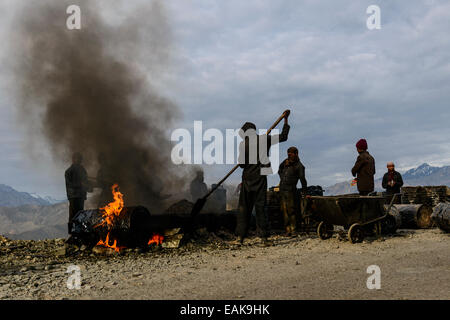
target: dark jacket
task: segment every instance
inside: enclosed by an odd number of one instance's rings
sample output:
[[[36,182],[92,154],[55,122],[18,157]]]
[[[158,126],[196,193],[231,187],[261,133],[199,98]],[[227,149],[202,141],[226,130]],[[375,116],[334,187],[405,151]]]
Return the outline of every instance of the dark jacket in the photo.
[[[289,125],[284,125],[282,131],[278,136],[274,135],[258,135],[254,138],[245,137],[245,138],[241,143],[239,147],[239,157],[238,159],[240,167],[244,169],[242,175],[243,187],[247,190],[257,190],[262,182],[267,180],[267,175],[261,175],[261,168],[270,169],[270,164],[268,158],[270,147],[275,143],[287,141],[290,127]],[[253,159],[249,157],[250,147],[250,143],[256,143],[256,149],[257,153],[256,158],[256,163],[250,163]],[[267,153],[262,154],[262,160],[260,157],[260,142],[264,141],[265,138],[266,140]],[[279,139],[274,139],[275,136]]]
[[[302,185],[302,191],[306,192],[307,188],[307,182],[305,176],[305,168],[301,161],[299,160],[291,164],[287,159],[280,164],[278,173],[280,177],[280,191],[290,191],[295,190],[299,179]]]
[[[362,151],[359,155],[354,166],[351,171],[353,176],[357,176],[357,183],[358,191],[366,192],[370,192],[374,191],[374,176],[376,172],[375,169],[375,161],[373,157],[366,151]]]
[[[65,172],[65,177],[67,197],[68,199],[72,199],[77,198],[86,199],[87,192],[89,188],[89,184],[86,169],[81,165],[72,164]]]
[[[394,170],[392,173],[392,179],[395,183],[396,184],[392,187],[387,183],[391,180],[390,177],[390,173],[388,172],[384,174],[382,182],[382,187],[387,190],[385,191],[389,194],[391,194],[400,193],[400,189],[403,185],[403,181],[402,177],[400,173]]]

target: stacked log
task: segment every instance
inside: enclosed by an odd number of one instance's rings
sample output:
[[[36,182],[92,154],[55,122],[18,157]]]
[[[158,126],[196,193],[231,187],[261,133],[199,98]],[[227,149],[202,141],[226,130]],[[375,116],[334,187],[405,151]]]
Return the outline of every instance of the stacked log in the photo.
[[[450,203],[448,202],[446,203],[441,203],[434,208],[433,212],[431,217],[433,222],[442,230],[446,232],[450,232]]]
[[[432,209],[431,207],[426,205],[420,204],[405,204],[397,205],[396,203],[395,208],[399,211],[401,219],[401,228],[406,228],[406,229],[410,228],[414,229],[421,228],[419,229],[426,228],[431,228],[433,224],[431,219]]]
[[[401,188],[402,195],[401,200],[402,204],[424,204],[428,206],[433,207],[439,204],[450,200],[450,189],[446,186],[407,186]]]

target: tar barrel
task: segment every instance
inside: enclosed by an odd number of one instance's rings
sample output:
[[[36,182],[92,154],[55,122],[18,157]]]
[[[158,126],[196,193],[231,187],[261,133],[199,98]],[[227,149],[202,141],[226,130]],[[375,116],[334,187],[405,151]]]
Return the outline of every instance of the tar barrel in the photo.
[[[446,202],[448,203],[441,203],[437,205],[434,209],[431,217],[433,222],[442,230],[446,232],[450,232],[450,203]]]
[[[150,213],[145,207],[139,206],[134,207],[127,207],[123,208],[120,217],[116,218],[112,226],[107,226],[104,220],[102,211],[100,209],[86,210],[78,212],[72,221],[72,236],[83,244],[90,245],[96,244],[101,239],[105,239],[107,234],[110,233],[110,238],[117,239],[120,245],[124,245],[128,247],[135,247],[145,245],[152,233],[152,223]]]
[[[431,228],[433,224],[431,219],[432,209],[430,206],[419,204],[400,204],[402,205],[395,204],[395,208],[399,211],[401,219],[401,228],[411,229],[415,229],[419,228],[420,229]]]
[[[401,215],[398,209],[397,209],[394,205],[390,207],[389,214],[390,216],[394,217],[395,221],[395,227],[398,228],[396,229],[401,228],[402,222]],[[386,212],[389,208],[389,205],[385,204],[384,207],[384,208]]]

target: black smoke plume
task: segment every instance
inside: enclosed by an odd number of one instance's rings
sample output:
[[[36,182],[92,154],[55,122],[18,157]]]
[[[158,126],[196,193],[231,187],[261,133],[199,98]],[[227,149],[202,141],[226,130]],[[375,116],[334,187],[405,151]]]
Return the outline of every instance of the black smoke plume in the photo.
[[[170,143],[167,131],[179,114],[177,106],[157,92],[152,83],[165,69],[170,67],[171,35],[168,19],[161,1],[147,2],[133,14],[108,20],[103,16],[101,7],[93,5],[93,1],[66,1],[54,0],[29,2],[19,13],[13,37],[13,46],[17,61],[16,72],[20,102],[20,121],[29,128],[29,143],[44,138],[48,144],[55,160],[70,164],[68,160],[73,152],[81,152],[89,175],[95,177],[100,166],[109,184],[118,183],[125,200],[125,205],[146,205],[152,210],[162,210],[164,193],[170,193],[175,186],[179,189],[184,185],[184,178],[172,164],[170,157]],[[81,7],[81,30],[68,30],[66,26],[66,9],[72,3]],[[107,1],[107,6],[117,2]]]

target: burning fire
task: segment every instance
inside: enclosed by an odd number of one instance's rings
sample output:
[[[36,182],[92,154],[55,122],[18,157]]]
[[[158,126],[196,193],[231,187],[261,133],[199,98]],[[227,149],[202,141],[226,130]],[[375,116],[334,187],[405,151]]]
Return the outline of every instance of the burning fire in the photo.
[[[117,246],[117,240],[114,240],[113,244],[111,246],[109,243],[109,231],[107,235],[105,241],[101,240],[95,245],[100,246],[102,246],[107,247],[113,249],[117,252],[120,252],[120,248],[121,249],[125,247],[121,247]]]
[[[113,226],[114,220],[115,218],[120,216],[121,213],[124,206],[123,194],[119,191],[119,187],[118,184],[114,184],[111,188],[113,196],[114,201],[108,204],[104,207],[99,209],[103,212],[103,221],[99,224],[97,226],[103,225],[106,223],[108,227],[109,228]]]
[[[119,190],[118,184],[114,184],[111,188],[113,196],[114,201],[99,209],[101,210],[103,219],[102,222],[96,225],[95,227],[102,226],[106,224],[108,230],[112,229],[114,222],[116,218],[120,217],[124,206],[123,194]],[[101,240],[95,245],[107,247],[113,249],[117,252],[126,247],[118,246],[116,238],[111,246],[110,241],[110,231],[108,231],[105,241]],[[159,245],[163,242],[164,236],[157,234],[153,234],[152,238],[148,240],[148,245],[154,244]]]
[[[164,238],[164,236],[158,234],[154,234],[150,240],[148,241],[148,245],[150,245],[154,243],[157,245],[159,245],[163,242]]]
[[[120,216],[121,213],[124,206],[123,194],[119,190],[118,184],[114,184],[111,188],[113,196],[114,201],[108,204],[104,207],[99,209],[103,212],[103,221],[95,226],[96,227],[107,224],[108,229],[111,229],[114,223],[115,218]],[[117,246],[117,242],[116,238],[111,246],[109,238],[110,232],[108,231],[105,241],[101,240],[95,245],[107,247],[113,249],[118,253],[122,247]]]

